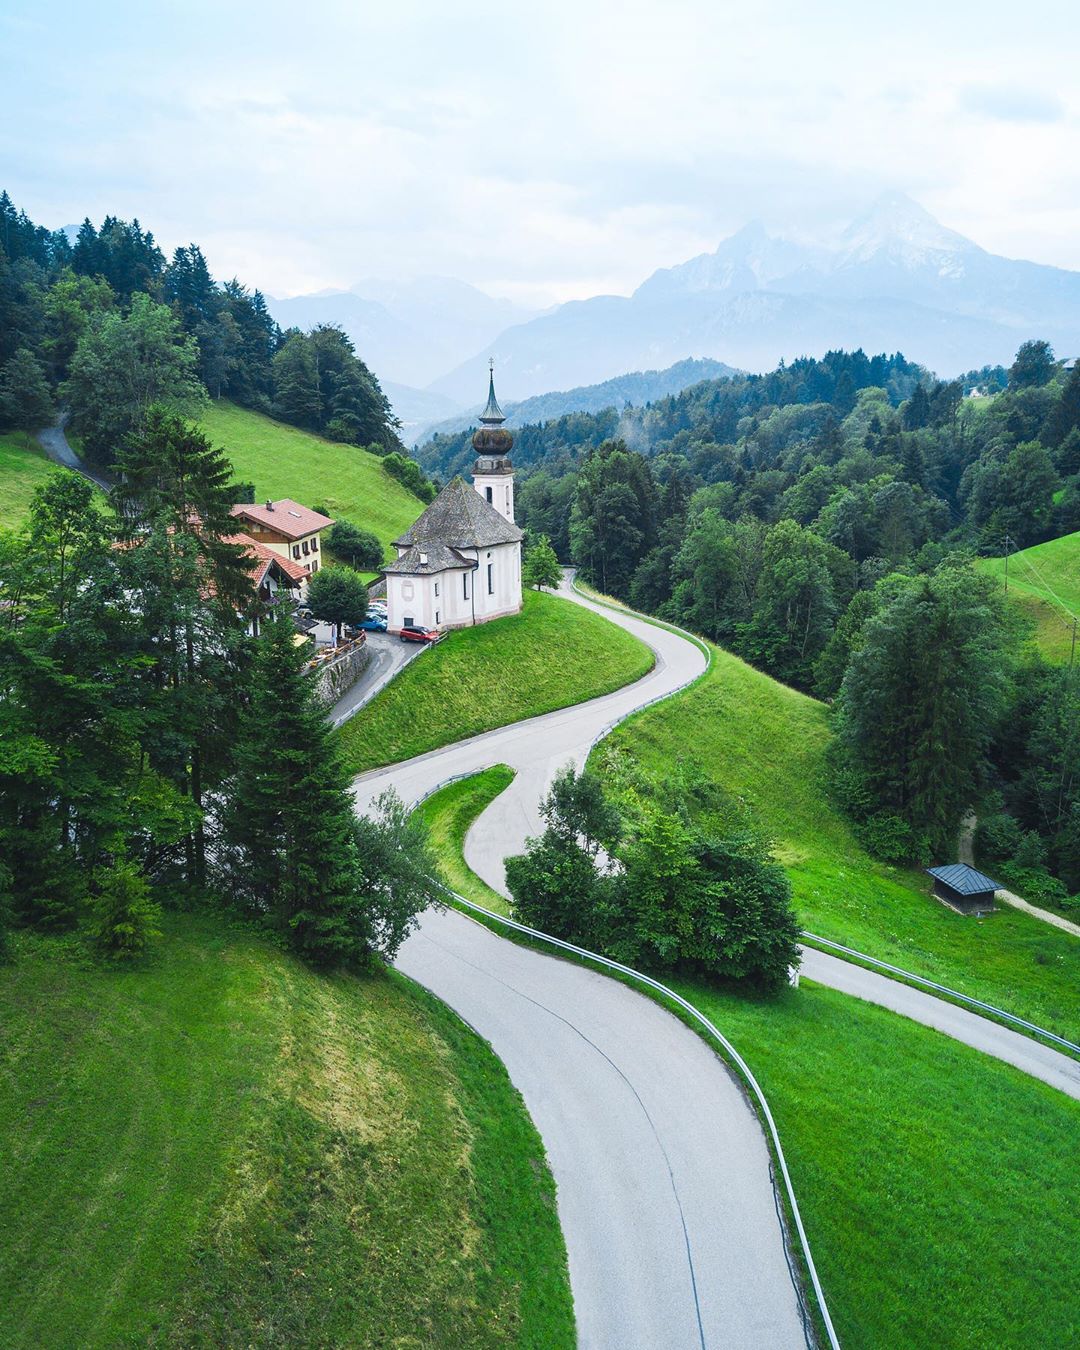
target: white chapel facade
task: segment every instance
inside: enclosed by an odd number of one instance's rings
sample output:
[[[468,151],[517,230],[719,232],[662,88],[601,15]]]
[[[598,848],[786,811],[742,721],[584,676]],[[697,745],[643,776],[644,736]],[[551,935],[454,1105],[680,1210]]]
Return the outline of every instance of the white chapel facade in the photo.
[[[513,440],[495,396],[492,370],[489,380],[489,397],[472,442],[477,455],[472,470],[473,487],[457,476],[449,482],[412,526],[394,543],[399,557],[385,567],[388,632],[396,633],[409,626],[444,629],[468,626],[519,612],[522,606],[521,558],[523,533],[514,522],[514,476],[510,456]]]

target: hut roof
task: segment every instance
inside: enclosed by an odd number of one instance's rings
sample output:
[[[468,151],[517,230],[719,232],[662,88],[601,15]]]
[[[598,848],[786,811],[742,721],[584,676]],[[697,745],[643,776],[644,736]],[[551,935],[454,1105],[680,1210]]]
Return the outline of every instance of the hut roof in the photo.
[[[927,869],[929,875],[942,882],[959,894],[966,895],[997,891],[1000,887],[998,883],[969,865],[959,863],[951,865],[931,868]]]

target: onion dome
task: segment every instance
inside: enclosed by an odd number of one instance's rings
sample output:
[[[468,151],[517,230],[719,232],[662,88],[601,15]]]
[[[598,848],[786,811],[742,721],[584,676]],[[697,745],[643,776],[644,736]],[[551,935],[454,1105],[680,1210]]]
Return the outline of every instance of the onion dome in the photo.
[[[489,360],[489,393],[487,403],[479,418],[481,424],[472,439],[472,445],[479,458],[472,472],[491,473],[511,473],[512,469],[508,457],[513,445],[513,434],[502,426],[506,419],[496,399],[493,375],[494,361]]]

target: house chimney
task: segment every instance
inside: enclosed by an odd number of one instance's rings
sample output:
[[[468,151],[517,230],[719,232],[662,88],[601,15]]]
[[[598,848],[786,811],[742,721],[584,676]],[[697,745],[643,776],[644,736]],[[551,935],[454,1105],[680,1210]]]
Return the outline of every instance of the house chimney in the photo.
[[[267,500],[265,505],[265,509],[269,512],[271,512],[275,509],[272,500],[268,499]]]

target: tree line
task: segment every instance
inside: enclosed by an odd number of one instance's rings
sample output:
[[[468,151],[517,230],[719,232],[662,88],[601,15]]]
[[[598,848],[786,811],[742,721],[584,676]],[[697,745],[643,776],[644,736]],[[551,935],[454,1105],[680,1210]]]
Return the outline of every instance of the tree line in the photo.
[[[832,703],[837,733],[829,784],[874,853],[898,861],[952,858],[961,817],[978,805],[980,856],[1054,903],[1080,888],[1080,732],[1077,673],[1049,667],[1023,643],[1022,624],[971,562],[979,554],[1023,547],[1080,529],[1080,368],[1059,363],[1045,341],[1023,343],[1013,364],[941,382],[903,357],[836,352],[782,366],[770,374],[708,381],[643,408],[572,415],[515,432],[515,463],[525,471],[516,495],[519,519],[531,535],[547,535],[560,558],[577,565],[585,581],[644,610],[704,634],[786,683]],[[449,472],[465,451],[458,438],[442,437],[420,451],[426,466]]]
[[[197,244],[176,248],[170,260],[139,222],[106,217],[99,228],[85,219],[73,243],[65,233],[37,226],[0,192],[0,429],[36,431],[49,422],[60,404],[68,410],[68,425],[89,457],[107,467],[127,436],[138,430],[150,406],[163,404],[191,416],[208,397],[223,397],[332,439],[403,457],[396,419],[375,375],[357,355],[351,341],[340,328],[325,324],[306,334],[294,328],[283,332],[270,316],[262,293],[233,280],[218,284]]]
[[[249,916],[313,963],[365,963],[392,954],[431,895],[435,867],[420,828],[392,796],[382,801],[374,819],[356,819],[345,772],[288,614],[263,605],[250,582],[250,560],[234,542],[232,467],[195,427],[165,408],[152,407],[143,426],[116,454],[119,482],[107,511],[83,477],[58,469],[35,494],[25,529],[0,535],[0,933],[13,923],[54,931],[85,925],[103,949],[123,956],[138,953],[157,932],[162,906],[216,905]],[[251,637],[251,617],[263,618],[261,637]]]

